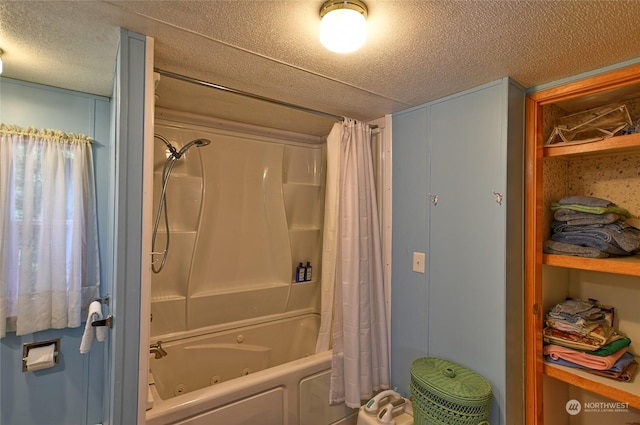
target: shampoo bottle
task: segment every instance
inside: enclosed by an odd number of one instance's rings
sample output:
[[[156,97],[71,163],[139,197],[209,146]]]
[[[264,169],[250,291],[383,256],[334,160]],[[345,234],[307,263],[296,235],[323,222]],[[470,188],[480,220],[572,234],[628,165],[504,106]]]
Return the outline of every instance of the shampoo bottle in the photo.
[[[312,267],[309,262],[306,263],[306,267],[305,281],[311,281],[312,279]]]
[[[298,282],[304,282],[306,275],[306,269],[303,265],[301,261],[296,269],[296,274],[295,281]]]

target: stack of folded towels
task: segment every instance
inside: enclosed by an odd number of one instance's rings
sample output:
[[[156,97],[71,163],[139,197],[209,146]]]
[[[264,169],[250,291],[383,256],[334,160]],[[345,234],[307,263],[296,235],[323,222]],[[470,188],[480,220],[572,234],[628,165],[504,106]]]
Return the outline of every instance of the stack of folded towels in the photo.
[[[634,255],[640,251],[640,232],[637,218],[632,217],[626,209],[619,207],[609,200],[587,196],[568,196],[553,204],[551,208],[554,212],[554,220],[552,224],[552,237],[544,243],[543,249],[545,253],[569,255],[582,257],[599,258]]]
[[[546,316],[546,326],[543,331],[543,339],[546,344],[543,349],[547,361],[552,363],[575,368],[579,368],[594,374],[622,381],[629,381],[633,378],[638,364],[634,356],[628,350],[631,343],[630,339],[616,332],[613,327],[613,308],[601,306],[594,300],[583,301],[578,299],[568,299],[551,309]]]

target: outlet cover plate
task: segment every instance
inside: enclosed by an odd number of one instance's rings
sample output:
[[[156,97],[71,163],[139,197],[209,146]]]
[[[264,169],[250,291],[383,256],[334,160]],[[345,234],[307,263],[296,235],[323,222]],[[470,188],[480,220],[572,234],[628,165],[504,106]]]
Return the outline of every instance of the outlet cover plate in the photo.
[[[425,253],[419,252],[413,252],[413,271],[419,273],[425,273]]]

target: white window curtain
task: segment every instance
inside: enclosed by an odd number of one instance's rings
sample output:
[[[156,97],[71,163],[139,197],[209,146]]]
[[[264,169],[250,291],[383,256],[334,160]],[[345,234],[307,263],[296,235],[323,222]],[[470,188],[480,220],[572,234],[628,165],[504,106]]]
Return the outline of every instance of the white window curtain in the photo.
[[[82,321],[82,310],[99,295],[99,268],[94,174],[90,138],[77,134],[68,134],[54,130],[39,130],[2,124],[0,128],[0,337],[4,337],[7,331],[16,331],[17,336],[52,328],[79,327]]]
[[[328,349],[332,340],[333,346],[329,402],[333,404],[344,402],[349,407],[358,408],[362,401],[372,396],[374,391],[389,388],[390,374],[388,349],[389,339],[387,334],[382,251],[371,145],[371,128],[366,124],[345,118],[343,123],[335,124],[327,140],[328,157],[322,273],[322,316],[320,333],[316,348],[318,352]]]

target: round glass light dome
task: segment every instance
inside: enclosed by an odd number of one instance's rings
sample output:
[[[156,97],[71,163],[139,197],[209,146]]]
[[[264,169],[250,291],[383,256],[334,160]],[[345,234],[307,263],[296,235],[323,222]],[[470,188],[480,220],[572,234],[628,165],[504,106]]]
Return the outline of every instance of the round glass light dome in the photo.
[[[325,13],[322,17],[320,25],[320,41],[328,50],[339,53],[349,53],[358,49],[365,43],[367,35],[366,10],[362,11],[351,8],[347,0],[344,7],[336,8]]]

